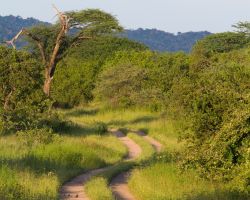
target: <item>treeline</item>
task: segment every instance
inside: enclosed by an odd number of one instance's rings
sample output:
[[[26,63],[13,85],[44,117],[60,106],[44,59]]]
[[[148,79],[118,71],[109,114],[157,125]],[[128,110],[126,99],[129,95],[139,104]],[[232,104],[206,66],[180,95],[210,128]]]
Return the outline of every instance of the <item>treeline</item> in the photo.
[[[181,137],[186,141],[187,147],[180,160],[183,168],[194,168],[209,179],[223,181],[230,184],[232,189],[242,192],[249,192],[250,154],[249,150],[250,142],[250,52],[249,44],[250,39],[245,32],[237,33],[224,33],[211,35],[196,43],[190,55],[183,53],[162,53],[152,52],[145,46],[127,39],[114,37],[106,34],[80,42],[73,46],[64,58],[60,59],[53,81],[50,99],[42,93],[43,75],[42,65],[34,52],[15,51],[4,47],[0,47],[0,96],[1,102],[0,111],[1,117],[0,129],[2,134],[26,130],[50,128],[54,129],[62,126],[51,110],[53,106],[67,108],[86,104],[90,102],[100,102],[106,106],[114,108],[143,107],[149,108],[154,111],[163,111],[168,117],[179,121]]]

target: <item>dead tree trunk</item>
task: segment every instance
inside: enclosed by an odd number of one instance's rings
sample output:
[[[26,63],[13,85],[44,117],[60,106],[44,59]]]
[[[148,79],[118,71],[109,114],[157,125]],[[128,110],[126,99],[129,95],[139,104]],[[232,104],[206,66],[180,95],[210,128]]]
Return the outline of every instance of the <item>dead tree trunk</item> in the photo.
[[[43,91],[45,95],[50,96],[50,92],[51,84],[52,79],[51,79],[49,70],[46,68],[45,71],[45,78],[43,87]]]
[[[12,95],[13,91],[12,89],[9,94],[5,97],[4,104],[4,110],[8,110],[9,106],[10,99]]]
[[[7,44],[12,45],[13,48],[16,49],[15,42],[21,35],[25,35],[32,39],[37,45],[40,51],[45,70],[44,75],[44,80],[43,91],[48,97],[50,96],[50,92],[52,80],[55,72],[56,66],[56,61],[61,45],[63,39],[67,33],[69,29],[69,24],[70,18],[69,20],[68,16],[61,12],[54,6],[54,8],[56,11],[60,21],[60,30],[57,36],[55,43],[55,45],[51,54],[51,55],[46,56],[45,52],[46,52],[43,44],[41,40],[35,35],[24,29],[23,29],[11,40],[6,42]]]

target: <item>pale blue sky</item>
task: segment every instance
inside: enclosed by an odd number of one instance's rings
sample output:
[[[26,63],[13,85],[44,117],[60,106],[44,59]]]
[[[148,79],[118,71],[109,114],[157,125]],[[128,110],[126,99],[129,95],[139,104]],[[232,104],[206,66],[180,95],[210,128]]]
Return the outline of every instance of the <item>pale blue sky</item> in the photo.
[[[144,28],[155,28],[175,33],[179,31],[181,32],[192,31],[198,31],[207,30],[213,32],[220,32],[232,30],[231,25],[239,21],[250,21],[250,0],[0,0],[0,14],[2,16],[11,14],[15,15],[19,15],[25,18],[28,17],[34,17],[46,21],[53,21],[54,12],[52,8],[52,3],[56,4],[61,10],[76,10],[88,8],[98,8],[111,13],[117,17],[125,28],[133,29],[141,27]]]

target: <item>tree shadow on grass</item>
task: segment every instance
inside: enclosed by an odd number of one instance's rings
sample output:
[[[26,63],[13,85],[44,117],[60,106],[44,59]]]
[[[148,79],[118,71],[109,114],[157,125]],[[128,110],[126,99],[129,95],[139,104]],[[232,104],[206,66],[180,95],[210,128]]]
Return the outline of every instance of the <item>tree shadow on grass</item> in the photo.
[[[67,129],[66,127],[65,129],[60,131],[61,136],[62,135],[79,136],[84,136],[95,135],[97,134],[97,130],[95,126],[96,125],[88,126],[84,126],[79,124],[73,123],[71,123],[67,125]]]
[[[94,116],[95,115],[99,112],[99,109],[77,109],[79,110],[74,110],[66,113],[65,116],[68,117],[78,117],[86,115]]]
[[[140,117],[130,121],[126,120],[115,120],[115,119],[110,121],[108,124],[110,126],[125,127],[129,125],[134,125],[142,123],[149,123],[154,121],[158,119],[158,117],[146,116],[142,116],[144,117]]]
[[[78,123],[70,122],[72,121],[67,121],[67,123],[63,125],[64,126],[59,129],[61,130],[56,131],[58,134],[63,135],[74,136],[78,136],[83,137],[81,136],[98,135],[103,135],[107,133],[108,133],[108,126],[106,123],[100,122],[96,122],[86,125]]]
[[[15,170],[19,172],[25,171],[29,171],[34,174],[39,175],[44,175],[44,174],[48,175],[52,174],[56,175],[58,179],[61,184],[82,173],[83,173],[92,168],[96,168],[103,167],[108,165],[105,160],[97,156],[90,157],[88,160],[83,160],[79,158],[83,156],[76,153],[72,154],[72,153],[62,157],[63,158],[56,160],[51,159],[53,158],[39,156],[31,154],[27,154],[24,158],[8,159],[0,160],[0,167],[2,165],[7,166],[11,169]],[[84,164],[84,162],[88,162],[92,164]]]
[[[114,120],[116,119],[109,121],[110,122],[106,124],[109,126],[123,127],[126,126],[129,122],[125,120]]]
[[[148,116],[142,116],[144,117],[140,117],[129,122],[129,123],[133,125],[133,124],[144,123],[149,123],[158,119],[158,117]]]

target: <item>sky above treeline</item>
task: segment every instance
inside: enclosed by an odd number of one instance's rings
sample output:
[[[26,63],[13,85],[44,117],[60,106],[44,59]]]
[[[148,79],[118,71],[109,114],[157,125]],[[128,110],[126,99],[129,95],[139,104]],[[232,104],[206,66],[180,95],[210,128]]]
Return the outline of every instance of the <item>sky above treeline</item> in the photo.
[[[78,10],[89,8],[99,8],[116,16],[124,27],[128,29],[145,28],[154,28],[174,33],[192,31],[202,31],[206,30],[212,32],[221,32],[230,31],[234,30],[231,26],[239,21],[250,21],[250,0],[0,0],[0,15],[18,15],[25,18],[29,17],[33,17],[43,21],[53,22],[55,13],[51,6],[54,4],[63,11]]]

